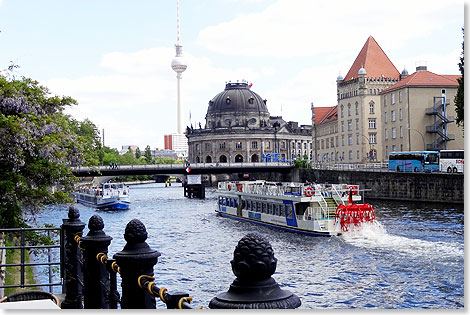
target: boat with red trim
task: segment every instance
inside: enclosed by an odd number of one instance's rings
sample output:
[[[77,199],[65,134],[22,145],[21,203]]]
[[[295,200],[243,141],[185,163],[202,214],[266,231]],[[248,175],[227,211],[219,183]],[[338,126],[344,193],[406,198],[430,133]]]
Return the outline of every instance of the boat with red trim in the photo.
[[[273,182],[259,180],[255,181],[218,182],[218,207],[216,211],[221,216],[303,234],[315,236],[326,236],[339,235],[364,222],[375,221],[375,215],[373,207],[369,204],[361,204],[364,192],[358,185],[338,184],[301,183],[289,182]]]

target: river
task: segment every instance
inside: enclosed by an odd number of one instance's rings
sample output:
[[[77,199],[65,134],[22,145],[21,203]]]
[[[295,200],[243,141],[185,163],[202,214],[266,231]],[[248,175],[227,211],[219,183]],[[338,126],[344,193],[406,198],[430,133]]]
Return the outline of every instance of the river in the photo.
[[[136,217],[145,224],[149,236],[147,243],[162,254],[155,268],[156,283],[160,287],[166,287],[170,292],[187,291],[193,299],[193,305],[207,307],[210,300],[219,293],[227,291],[234,278],[230,263],[237,242],[249,232],[258,232],[268,239],[278,260],[276,273],[272,277],[284,288],[300,296],[302,309],[423,309],[464,309],[464,205],[432,204],[368,200],[375,208],[377,223],[364,226],[361,230],[347,233],[338,237],[317,237],[305,236],[220,217],[215,214],[217,203],[215,189],[206,188],[206,200],[186,199],[180,184],[167,187],[159,183],[129,186],[132,202],[130,210],[115,212],[99,212],[85,206],[77,205],[81,215],[80,219],[86,223],[92,215],[98,213],[105,222],[104,232],[113,237],[109,250],[109,256],[123,249],[125,242],[123,235],[126,224]],[[60,226],[67,213],[67,205],[47,206],[36,218],[38,224],[48,223]],[[157,302],[157,308],[165,307],[161,302]],[[84,236],[89,231],[85,227]]]

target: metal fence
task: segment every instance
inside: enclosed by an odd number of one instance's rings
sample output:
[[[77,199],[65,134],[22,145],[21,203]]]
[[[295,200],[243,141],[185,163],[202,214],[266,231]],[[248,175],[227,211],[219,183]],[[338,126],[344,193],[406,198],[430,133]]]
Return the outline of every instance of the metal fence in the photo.
[[[0,233],[4,236],[4,239],[10,239],[14,240],[16,244],[12,246],[6,246],[6,241],[0,248],[1,251],[9,251],[20,250],[20,262],[7,264],[4,260],[0,265],[0,270],[6,272],[6,267],[19,267],[20,279],[20,283],[10,284],[11,285],[1,284],[0,289],[13,288],[39,287],[44,286],[48,287],[51,293],[53,286],[62,286],[62,281],[54,282],[54,273],[53,266],[60,266],[60,259],[62,255],[61,246],[62,242],[62,234],[60,228],[11,228],[7,229],[0,229]],[[44,267],[47,274],[47,282],[43,282],[40,277],[34,281],[37,283],[26,283],[26,267]],[[27,237],[33,233],[37,235],[47,236],[49,240],[52,240],[53,245],[32,244],[27,240],[31,237]],[[26,262],[26,251],[35,252],[33,262]],[[60,255],[58,259],[54,258],[54,249],[59,249]],[[45,261],[39,261],[42,257]],[[45,254],[40,254],[43,250]]]

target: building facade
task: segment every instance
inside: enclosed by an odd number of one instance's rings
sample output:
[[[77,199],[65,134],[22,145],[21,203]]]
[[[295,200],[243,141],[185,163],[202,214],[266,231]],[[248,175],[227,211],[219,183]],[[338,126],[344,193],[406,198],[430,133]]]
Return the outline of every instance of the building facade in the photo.
[[[416,145],[421,134],[426,134],[423,139],[424,145],[419,149],[459,148],[463,148],[463,134],[454,123],[455,111],[452,101],[458,86],[456,79],[460,76],[444,75],[430,75],[414,74],[410,76],[405,69],[400,73],[371,35],[367,40],[345,77],[337,76],[337,105],[330,108],[332,114],[335,107],[336,117],[331,116],[320,107],[312,107],[313,135],[314,149],[317,153],[317,162],[348,163],[383,162],[388,160],[388,154],[392,151],[405,151],[418,149]],[[434,97],[440,97],[439,101],[445,99],[450,106],[433,106]],[[333,124],[337,124],[337,131],[334,135],[328,132]],[[334,139],[334,155],[332,156],[331,139]],[[446,115],[443,119],[442,107],[447,109]]]
[[[188,140],[188,160],[193,163],[226,163],[274,161],[289,161],[301,157],[312,158],[312,125],[300,125],[296,122],[285,122],[281,116],[271,116],[266,105],[267,101],[251,90],[251,86],[244,82],[238,83],[227,83],[224,90],[209,101],[204,129],[199,123],[199,128],[188,127],[186,136]]]
[[[457,126],[454,120],[456,116],[455,107],[453,102],[458,88],[457,75],[440,75],[427,71],[427,67],[420,66],[415,73],[404,77],[400,82],[381,92],[383,131],[383,153],[386,157],[390,152],[399,151],[435,150],[450,149],[464,149],[463,129]]]

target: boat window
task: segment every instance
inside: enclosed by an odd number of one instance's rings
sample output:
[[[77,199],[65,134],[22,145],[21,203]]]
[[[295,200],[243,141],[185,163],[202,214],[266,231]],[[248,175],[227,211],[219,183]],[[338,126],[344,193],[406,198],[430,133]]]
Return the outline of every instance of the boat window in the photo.
[[[308,207],[309,204],[307,203],[299,203],[295,205],[296,215],[304,215],[305,212]]]
[[[285,208],[286,217],[290,219],[292,218],[292,213],[290,205],[285,205],[284,204]]]
[[[279,209],[278,204],[274,203],[273,205],[273,209],[274,215],[279,215]]]
[[[105,189],[109,189],[109,185],[105,185],[104,187]]]
[[[246,204],[245,200],[242,200],[242,207],[240,208],[245,209],[246,205]]]
[[[285,207],[284,205],[280,205],[279,209],[280,207],[280,216],[285,217]]]
[[[271,203],[267,203],[267,212],[268,214],[272,214],[272,204]]]
[[[257,212],[262,212],[262,207],[261,202],[256,202],[257,204]]]
[[[267,213],[266,208],[266,203],[263,202],[262,205],[262,213]]]

